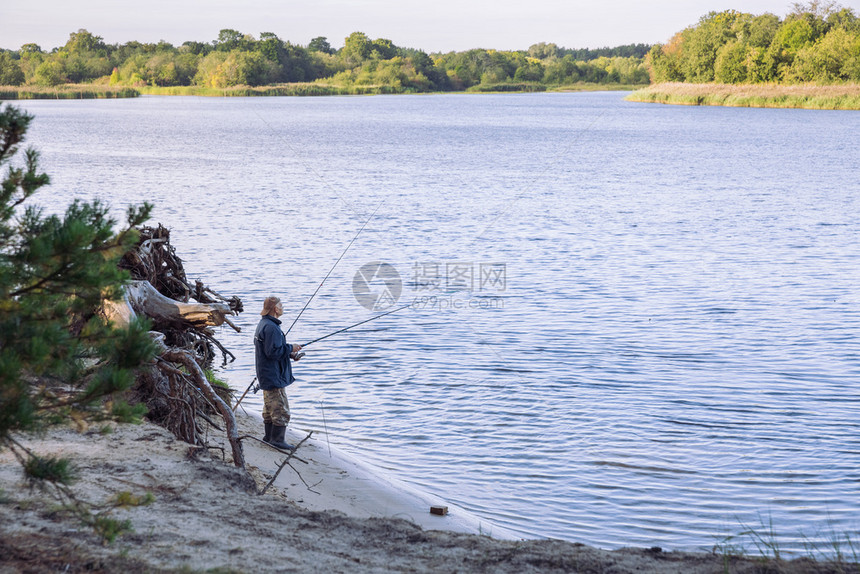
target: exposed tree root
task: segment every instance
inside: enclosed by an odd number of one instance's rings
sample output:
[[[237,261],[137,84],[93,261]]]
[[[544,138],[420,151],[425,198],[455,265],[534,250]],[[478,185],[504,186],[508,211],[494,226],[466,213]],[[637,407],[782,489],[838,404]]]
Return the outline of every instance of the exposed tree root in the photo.
[[[239,331],[229,317],[243,311],[242,301],[236,296],[226,298],[197,280],[193,285],[188,281],[182,263],[169,240],[169,230],[160,226],[142,228],[137,246],[123,257],[120,266],[130,271],[133,281],[126,287],[124,300],[118,304],[106,304],[104,314],[117,324],[126,324],[137,316],[146,316],[152,323],[152,335],[162,350],[152,368],[139,376],[133,392],[134,398],[148,406],[150,419],[166,428],[179,438],[192,445],[208,448],[203,425],[208,424],[226,434],[231,446],[233,461],[236,466],[244,467],[244,457],[233,412],[223,397],[210,384],[204,372],[213,362],[216,346],[221,352],[224,363],[235,358],[215,337],[211,327],[226,324]],[[224,422],[223,427],[213,421],[212,415],[220,416]]]

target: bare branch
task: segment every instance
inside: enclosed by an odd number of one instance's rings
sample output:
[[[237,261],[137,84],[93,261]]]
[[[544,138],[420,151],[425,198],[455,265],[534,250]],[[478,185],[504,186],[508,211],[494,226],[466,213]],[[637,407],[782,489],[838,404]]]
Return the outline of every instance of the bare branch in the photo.
[[[285,466],[290,466],[299,476],[303,483],[307,486],[310,491],[311,488],[304,480],[301,475],[289,462],[291,458],[298,458],[294,456],[295,451],[306,441],[311,438],[313,431],[310,431],[306,437],[296,445],[292,452],[289,453],[272,478],[261,491],[260,495],[264,494],[277,478],[278,476]]]

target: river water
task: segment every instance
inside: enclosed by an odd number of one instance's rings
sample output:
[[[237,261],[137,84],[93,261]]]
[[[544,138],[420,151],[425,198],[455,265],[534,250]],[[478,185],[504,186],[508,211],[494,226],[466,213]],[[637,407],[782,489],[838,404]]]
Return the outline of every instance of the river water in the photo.
[[[263,297],[282,295],[287,327],[351,241],[355,239],[288,337],[303,343],[400,305],[414,306],[310,346],[289,392],[295,428],[313,429],[333,445],[487,520],[528,537],[556,537],[610,548],[631,545],[693,550],[709,549],[723,538],[754,528],[788,550],[858,532],[860,503],[860,339],[860,186],[857,179],[859,112],[679,107],[626,103],[620,93],[465,95],[227,99],[151,97],[110,101],[35,101],[20,104],[37,116],[28,141],[38,147],[54,184],[35,199],[51,211],[75,197],[105,200],[117,209],[147,199],[157,205],[153,219],[172,229],[172,240],[189,273],[225,295],[239,295],[245,302],[241,334],[218,331],[237,359],[220,372],[239,391],[253,379],[252,333]],[[250,395],[248,409],[261,409],[261,395]],[[749,535],[730,541],[756,549]]]

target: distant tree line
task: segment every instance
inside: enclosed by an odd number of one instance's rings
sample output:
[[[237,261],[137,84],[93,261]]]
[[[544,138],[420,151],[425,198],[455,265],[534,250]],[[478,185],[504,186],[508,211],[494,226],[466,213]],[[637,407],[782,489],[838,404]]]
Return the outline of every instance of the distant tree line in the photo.
[[[36,44],[26,44],[16,51],[0,50],[0,85],[54,86],[69,83],[90,83],[129,86],[197,86],[223,88],[240,85],[260,86],[284,83],[321,81],[344,85],[384,85],[403,91],[438,91],[461,90],[480,85],[531,83],[552,86],[590,82],[602,84],[648,84],[649,78],[644,59],[650,47],[642,44],[592,50],[572,50],[545,43],[536,44],[523,51],[501,51],[480,49],[431,55],[421,50],[399,47],[384,38],[373,39],[358,31],[346,37],[342,48],[334,49],[325,37],[314,38],[307,46],[292,44],[267,31],[257,38],[231,29],[221,30],[216,40],[208,43],[188,41],[177,47],[167,42],[106,44],[101,37],[82,29],[72,34],[64,46],[46,52]]]
[[[610,58],[614,57],[637,58],[644,58],[651,48],[651,45],[641,44],[630,44],[611,48],[607,47],[595,49],[569,49],[563,48],[559,49],[559,56],[570,56],[577,60],[589,61],[604,57]]]
[[[634,46],[625,46],[595,50],[568,50],[551,43],[533,44],[527,51],[501,51],[477,49],[433,55],[436,66],[445,72],[451,89],[464,89],[481,84],[500,84],[506,82],[533,82],[551,86],[570,85],[582,82],[604,84],[648,84],[650,80],[644,59],[649,47],[644,45]]]
[[[784,83],[814,82],[819,83],[860,82],[860,20],[853,10],[828,2],[814,0],[807,4],[796,4],[784,20],[770,13],[757,16],[732,10],[712,12],[701,18],[697,24],[678,33],[667,43],[654,45],[647,56],[654,82],[677,81],[695,83],[717,82],[730,84],[771,82]]]

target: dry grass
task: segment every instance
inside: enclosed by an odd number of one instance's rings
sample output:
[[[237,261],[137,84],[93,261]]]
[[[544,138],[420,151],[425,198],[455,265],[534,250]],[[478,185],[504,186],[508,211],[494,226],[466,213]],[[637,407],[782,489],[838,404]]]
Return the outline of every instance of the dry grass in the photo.
[[[768,84],[744,84],[736,85],[718,84],[662,83],[635,92],[627,97],[628,101],[688,105],[713,105],[739,107],[757,107],[860,110],[860,84],[819,85],[807,84],[790,85]]]

